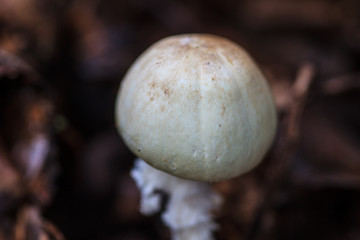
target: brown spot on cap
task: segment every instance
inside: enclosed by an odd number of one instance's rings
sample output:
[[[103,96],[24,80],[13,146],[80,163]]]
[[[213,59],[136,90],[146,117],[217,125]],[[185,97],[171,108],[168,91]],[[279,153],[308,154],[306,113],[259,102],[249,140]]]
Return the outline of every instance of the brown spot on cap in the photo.
[[[222,107],[222,111],[221,115],[223,116],[226,110],[226,108],[223,104]]]
[[[149,83],[149,87],[152,89],[154,89],[156,87],[156,83],[157,82],[153,81]]]

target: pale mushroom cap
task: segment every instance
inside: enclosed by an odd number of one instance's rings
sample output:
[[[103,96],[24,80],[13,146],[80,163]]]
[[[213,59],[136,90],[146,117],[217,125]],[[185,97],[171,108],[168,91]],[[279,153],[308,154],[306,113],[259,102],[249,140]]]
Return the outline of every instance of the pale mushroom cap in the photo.
[[[232,178],[250,170],[259,163],[272,143],[276,126],[276,114],[272,97],[266,81],[257,66],[245,51],[233,42],[220,37],[204,34],[189,34],[169,37],[159,41],[146,50],[135,62],[131,67],[123,80],[116,102],[116,121],[121,134],[128,147],[138,156],[154,167],[176,176],[188,179],[213,182]]]

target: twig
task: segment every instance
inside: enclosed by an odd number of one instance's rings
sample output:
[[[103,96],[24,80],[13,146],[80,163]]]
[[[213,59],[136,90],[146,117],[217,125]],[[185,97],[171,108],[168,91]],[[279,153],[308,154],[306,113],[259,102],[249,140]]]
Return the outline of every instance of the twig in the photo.
[[[292,92],[293,98],[292,103],[290,106],[289,112],[287,114],[287,121],[286,125],[285,139],[290,142],[285,144],[296,144],[298,140],[301,118],[307,98],[309,87],[313,79],[314,73],[314,67],[310,64],[306,62],[300,69],[296,80],[292,88]]]
[[[43,227],[46,233],[53,237],[50,239],[59,240],[63,240],[65,239],[63,235],[51,222],[44,220],[43,221]]]
[[[309,89],[314,77],[315,71],[314,67],[309,63],[305,63],[299,70],[295,81],[290,90],[291,98],[291,103],[288,109],[286,109],[284,118],[280,125],[280,135],[275,149],[274,158],[276,160],[269,171],[268,181],[268,185],[261,204],[255,215],[254,221],[250,229],[247,239],[251,240],[258,239],[259,233],[263,232],[264,226],[264,217],[269,210],[270,210],[273,203],[274,197],[280,187],[282,182],[287,178],[287,174],[290,162],[294,155],[296,150],[299,138],[301,122],[301,118],[303,113]]]
[[[360,89],[360,73],[355,73],[350,75],[346,75],[330,79],[325,82],[321,85],[321,89],[324,94],[330,95],[334,95],[342,93],[347,91],[356,89]]]

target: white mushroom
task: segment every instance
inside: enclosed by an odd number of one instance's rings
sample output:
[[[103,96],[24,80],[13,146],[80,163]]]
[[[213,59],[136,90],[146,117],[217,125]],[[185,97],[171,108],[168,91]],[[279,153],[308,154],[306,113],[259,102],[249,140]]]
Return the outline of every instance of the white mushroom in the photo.
[[[276,113],[270,90],[264,77],[249,55],[235,43],[220,37],[204,34],[190,34],[169,37],[157,42],[142,54],[131,67],[123,80],[116,103],[116,121],[120,132],[125,142],[132,152],[155,168],[177,177],[198,181],[213,182],[224,180],[235,177],[250,170],[259,163],[269,148],[274,137],[276,126]]]

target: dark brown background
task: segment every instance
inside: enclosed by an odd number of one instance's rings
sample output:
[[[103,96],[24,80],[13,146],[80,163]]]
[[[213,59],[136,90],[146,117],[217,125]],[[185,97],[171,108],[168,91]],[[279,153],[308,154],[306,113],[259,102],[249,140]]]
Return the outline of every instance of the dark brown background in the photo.
[[[279,116],[279,127],[275,143],[265,160],[256,170],[238,178],[213,185],[226,199],[222,209],[215,215],[221,229],[216,233],[217,239],[329,239],[360,239],[360,2],[356,0],[292,0],[197,1],[97,0],[0,0],[0,48],[6,51],[0,51],[0,239],[38,239],[45,234],[50,239],[61,239],[61,235],[70,240],[93,239],[109,240],[120,239],[169,239],[168,230],[162,225],[159,215],[145,218],[138,213],[139,194],[128,173],[135,158],[124,145],[115,128],[113,110],[117,90],[126,70],[139,54],[154,42],[169,35],[196,32],[217,34],[235,41],[249,51],[269,80],[276,100]],[[49,145],[49,153],[33,177],[24,177],[31,160],[21,162],[19,155],[29,150],[38,136],[44,136]]]

